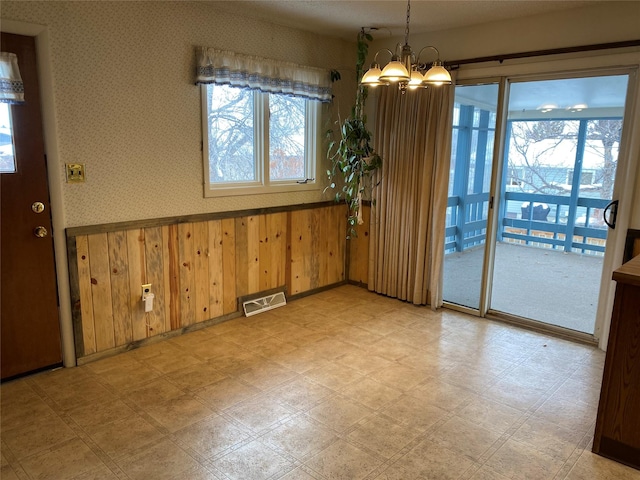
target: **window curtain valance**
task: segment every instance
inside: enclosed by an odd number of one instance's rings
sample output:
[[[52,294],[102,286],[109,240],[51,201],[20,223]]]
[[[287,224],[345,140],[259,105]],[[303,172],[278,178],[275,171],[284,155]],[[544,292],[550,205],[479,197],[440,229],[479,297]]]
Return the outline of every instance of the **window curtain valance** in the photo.
[[[330,76],[329,71],[323,69],[298,65],[293,63],[239,54],[232,52],[203,47],[197,47],[196,52],[197,61],[196,72],[196,84],[208,84],[212,83],[256,90],[268,93],[278,93],[300,97],[323,102],[330,102],[332,98]]]
[[[8,103],[15,104],[24,103],[24,86],[19,72],[17,56],[14,53],[0,52],[0,103]]]

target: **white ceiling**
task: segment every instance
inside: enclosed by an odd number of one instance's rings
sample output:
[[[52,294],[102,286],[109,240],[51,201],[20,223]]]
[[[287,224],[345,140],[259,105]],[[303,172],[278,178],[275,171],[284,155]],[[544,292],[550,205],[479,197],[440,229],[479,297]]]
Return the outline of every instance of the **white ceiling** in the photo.
[[[511,83],[508,108],[510,119],[553,118],[569,118],[620,117],[624,114],[628,82],[628,75],[613,75],[589,77],[520,82]],[[498,98],[498,84],[491,84],[456,87],[456,101],[469,105],[473,105],[492,111],[496,111]],[[550,111],[545,112],[543,107],[550,107]],[[581,109],[577,111],[575,107],[581,105]]]
[[[407,0],[239,0],[215,1],[207,0],[212,7],[231,13],[254,18],[271,23],[353,41],[362,27],[377,27],[372,33],[375,38],[394,36],[403,36],[405,32]],[[410,32],[414,34],[450,29],[539,14],[555,12],[610,1],[603,0],[411,0]],[[558,114],[566,115],[566,107],[585,103],[589,109],[613,109],[617,115],[621,114],[624,103],[627,82],[626,77],[603,77],[570,81],[533,83],[520,94],[517,86],[512,93],[510,109],[514,113],[518,111],[535,112],[543,104],[556,104],[563,107],[557,110]],[[492,89],[463,92],[474,97],[471,101],[490,104],[495,98],[481,98]],[[588,112],[572,114],[578,117]]]
[[[375,33],[375,37],[404,35],[406,20],[407,0],[386,0],[382,1],[356,0],[231,0],[229,1],[209,1],[211,5],[224,11],[254,18],[276,24],[310,31],[316,33],[355,41],[356,36],[361,27],[376,27],[380,29]],[[477,0],[413,0],[411,4],[410,33],[423,33],[480,24],[507,19],[582,7],[607,0],[499,0],[495,1]]]

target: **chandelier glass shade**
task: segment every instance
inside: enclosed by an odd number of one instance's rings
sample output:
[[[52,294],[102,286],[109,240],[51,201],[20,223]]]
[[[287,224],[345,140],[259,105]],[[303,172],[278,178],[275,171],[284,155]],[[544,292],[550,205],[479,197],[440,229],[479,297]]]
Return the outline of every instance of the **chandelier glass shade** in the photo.
[[[421,49],[417,55],[413,51],[408,43],[410,16],[410,0],[408,0],[406,21],[405,38],[405,45],[397,44],[395,53],[388,49],[382,49],[376,52],[373,62],[360,81],[361,85],[372,86],[397,84],[401,90],[423,88],[451,83],[451,77],[439,57],[439,52],[435,46],[427,46]],[[420,56],[425,49],[433,49],[436,53],[437,58],[432,64],[420,63]],[[377,56],[384,52],[390,55],[390,62],[381,69]]]

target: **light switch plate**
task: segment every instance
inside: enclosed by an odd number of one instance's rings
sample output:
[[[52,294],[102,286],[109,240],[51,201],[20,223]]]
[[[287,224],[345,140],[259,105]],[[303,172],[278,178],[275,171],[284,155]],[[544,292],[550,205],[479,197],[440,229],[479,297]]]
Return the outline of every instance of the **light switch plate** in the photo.
[[[85,182],[85,165],[83,164],[68,163],[66,166],[66,179],[67,183],[81,183]]]

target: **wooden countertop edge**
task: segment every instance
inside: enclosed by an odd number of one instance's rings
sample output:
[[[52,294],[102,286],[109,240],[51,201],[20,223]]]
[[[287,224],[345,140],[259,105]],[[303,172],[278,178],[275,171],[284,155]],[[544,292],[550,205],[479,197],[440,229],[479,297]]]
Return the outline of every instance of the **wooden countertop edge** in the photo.
[[[640,286],[640,256],[637,256],[621,266],[613,272],[613,280],[619,283],[629,284],[634,285]]]

